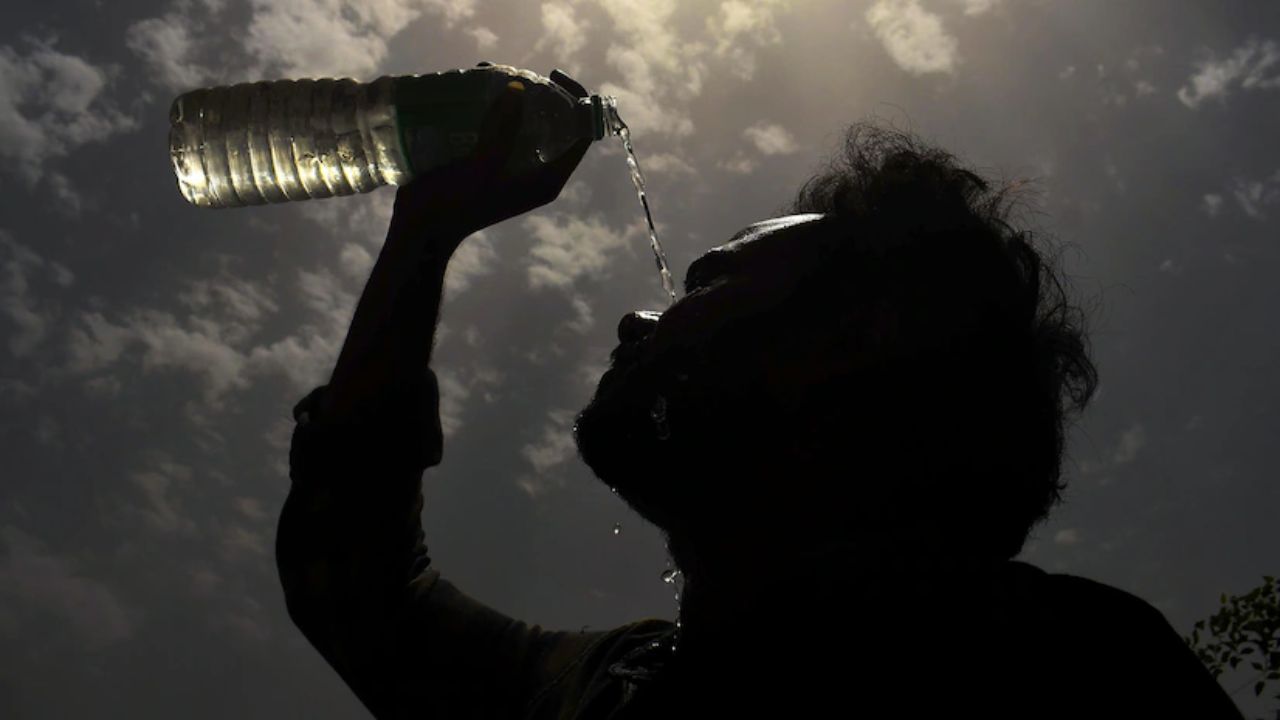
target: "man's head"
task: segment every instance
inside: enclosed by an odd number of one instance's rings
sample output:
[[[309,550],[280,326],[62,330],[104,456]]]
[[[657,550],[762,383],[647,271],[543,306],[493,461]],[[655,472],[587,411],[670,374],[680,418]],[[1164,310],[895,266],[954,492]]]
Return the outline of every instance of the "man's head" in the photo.
[[[595,473],[675,544],[690,547],[748,539],[796,549],[826,542],[888,537],[926,552],[942,544],[966,554],[1008,558],[1018,553],[1029,531],[1060,499],[1060,470],[1067,416],[1084,408],[1096,388],[1097,373],[1088,355],[1082,313],[1069,304],[1056,270],[1031,244],[1032,235],[1009,226],[1010,189],[994,189],[947,154],[894,131],[855,125],[848,133],[844,156],[805,184],[784,216],[753,224],[691,264],[686,279],[686,294],[665,313],[629,313],[619,325],[620,344],[594,396],[574,425],[580,454]]]

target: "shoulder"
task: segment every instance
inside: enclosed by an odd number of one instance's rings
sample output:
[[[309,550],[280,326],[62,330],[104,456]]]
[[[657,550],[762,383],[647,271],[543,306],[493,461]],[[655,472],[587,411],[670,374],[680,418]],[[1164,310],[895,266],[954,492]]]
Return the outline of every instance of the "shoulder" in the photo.
[[[1069,613],[1078,621],[1109,628],[1124,627],[1130,632],[1173,631],[1171,627],[1161,612],[1146,600],[1131,592],[1087,577],[1063,573],[1044,573],[1043,581],[1046,598],[1054,609]]]

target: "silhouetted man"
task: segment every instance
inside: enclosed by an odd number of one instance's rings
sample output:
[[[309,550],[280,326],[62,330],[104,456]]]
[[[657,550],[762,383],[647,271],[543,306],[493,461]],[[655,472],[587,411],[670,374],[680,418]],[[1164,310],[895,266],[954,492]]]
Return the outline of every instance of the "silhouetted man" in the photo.
[[[554,200],[587,148],[586,141],[530,179],[512,180],[501,171],[521,106],[513,91],[489,114],[477,155],[399,189],[389,232],[330,381],[297,405],[291,459],[292,488],[279,521],[277,559],[290,617],[377,718],[965,717],[992,718],[1240,718],[1233,704],[1158,611],[1135,596],[1103,584],[1014,561],[1031,530],[1059,500],[1065,419],[1083,410],[1097,386],[1081,316],[1030,235],[1008,225],[1010,199],[943,153],[897,132],[854,127],[843,156],[804,186],[786,216],[753,224],[691,264],[682,299],[663,313],[634,312],[621,319],[612,364],[573,428],[581,456],[629,505],[662,530],[685,582],[678,626],[653,617],[604,632],[549,631],[514,620],[466,596],[431,567],[420,522],[423,470],[440,463],[442,448],[436,376],[427,368],[447,261],[468,234]]]

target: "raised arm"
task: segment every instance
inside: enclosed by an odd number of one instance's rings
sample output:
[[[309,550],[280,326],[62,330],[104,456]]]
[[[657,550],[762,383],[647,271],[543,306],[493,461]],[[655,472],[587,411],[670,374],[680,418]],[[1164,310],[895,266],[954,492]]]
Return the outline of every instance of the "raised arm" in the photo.
[[[289,617],[377,718],[519,717],[527,702],[569,668],[603,633],[551,632],[511,619],[467,597],[432,569],[420,521],[423,470],[441,462],[442,446],[436,377],[428,367],[448,259],[468,234],[553,200],[586,150],[586,141],[546,168],[538,177],[516,182],[498,172],[508,153],[519,110],[518,92],[510,92],[488,116],[477,155],[399,189],[389,233],[360,301],[330,382],[314,391],[294,408],[295,427],[290,454],[291,488],[280,517],[275,549]]]

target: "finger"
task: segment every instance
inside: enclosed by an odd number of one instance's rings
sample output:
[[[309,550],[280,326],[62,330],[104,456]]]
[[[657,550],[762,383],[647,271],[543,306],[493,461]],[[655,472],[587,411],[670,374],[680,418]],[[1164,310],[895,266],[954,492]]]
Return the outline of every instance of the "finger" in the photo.
[[[483,173],[487,175],[494,172],[504,164],[514,148],[522,121],[524,97],[523,84],[518,81],[512,81],[496,99],[486,113],[482,121],[478,136],[479,165]]]
[[[580,163],[592,143],[591,139],[584,138],[568,148],[560,155],[544,165],[535,176],[537,183],[554,188],[554,192],[558,195],[559,189],[564,185]]]
[[[536,172],[515,182],[519,187],[514,194],[527,198],[538,206],[554,201],[558,197],[564,186],[580,162],[585,153],[592,143],[591,139],[582,139]]]
[[[568,148],[558,157],[548,163],[548,169],[554,174],[568,175],[572,173],[593,143],[593,138],[582,138],[577,142]]]

